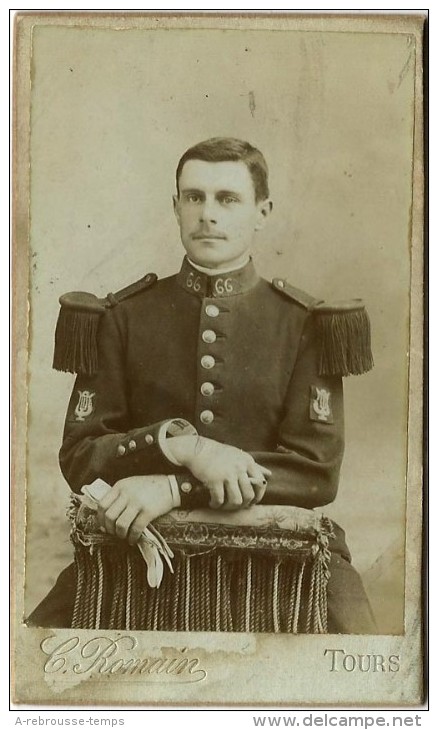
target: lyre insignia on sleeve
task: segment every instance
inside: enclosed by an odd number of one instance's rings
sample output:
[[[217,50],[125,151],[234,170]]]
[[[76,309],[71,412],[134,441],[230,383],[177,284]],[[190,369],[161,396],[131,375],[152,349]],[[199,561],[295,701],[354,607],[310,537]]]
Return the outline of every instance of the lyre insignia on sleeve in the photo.
[[[82,422],[89,416],[91,415],[94,409],[93,400],[95,393],[91,393],[88,389],[83,391],[78,391],[79,397],[77,405],[74,412],[76,417],[76,420]]]
[[[326,388],[314,386],[311,386],[310,403],[310,419],[324,423],[333,423],[333,416],[331,404],[331,392]]]

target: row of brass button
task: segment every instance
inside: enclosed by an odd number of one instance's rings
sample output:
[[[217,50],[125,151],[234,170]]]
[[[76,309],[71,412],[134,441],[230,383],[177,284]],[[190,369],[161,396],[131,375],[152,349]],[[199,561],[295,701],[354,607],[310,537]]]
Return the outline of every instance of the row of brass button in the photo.
[[[201,359],[201,365],[203,368],[208,370],[214,368],[216,361],[212,355],[204,355]],[[207,329],[201,335],[203,341],[208,344],[212,344],[216,341],[217,337],[216,333],[213,330]],[[209,409],[201,411],[200,415],[200,419],[203,424],[211,424],[214,420],[214,413]],[[205,311],[208,317],[215,318],[220,314],[219,308],[213,304],[206,305]],[[205,396],[211,396],[214,392],[214,385],[209,382],[204,382],[201,386],[201,393]]]
[[[123,456],[128,452],[126,451],[133,452],[137,449],[137,442],[133,439],[131,439],[128,444],[127,449],[123,444],[119,444],[117,451],[118,456]],[[147,445],[151,445],[154,441],[154,437],[150,434],[146,434],[144,438]]]

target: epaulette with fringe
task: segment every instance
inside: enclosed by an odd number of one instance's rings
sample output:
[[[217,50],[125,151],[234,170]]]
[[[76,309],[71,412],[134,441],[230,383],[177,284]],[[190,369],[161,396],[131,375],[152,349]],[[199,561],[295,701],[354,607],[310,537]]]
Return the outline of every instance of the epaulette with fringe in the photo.
[[[109,293],[105,298],[99,298],[93,294],[85,292],[70,292],[61,296],[59,300],[61,306],[56,327],[53,366],[56,370],[90,376],[95,374],[98,369],[98,349],[97,345],[98,329],[101,316],[109,309],[115,307],[118,303],[135,295],[151,287],[157,281],[157,274],[149,273],[141,279],[115,293]]]
[[[319,300],[292,286],[282,279],[275,279],[271,282],[275,289],[281,292],[296,303],[313,313],[316,320],[320,346],[319,375],[358,375],[370,371],[373,366],[373,360],[371,346],[371,330],[369,317],[362,299],[355,299],[347,301],[329,302]]]

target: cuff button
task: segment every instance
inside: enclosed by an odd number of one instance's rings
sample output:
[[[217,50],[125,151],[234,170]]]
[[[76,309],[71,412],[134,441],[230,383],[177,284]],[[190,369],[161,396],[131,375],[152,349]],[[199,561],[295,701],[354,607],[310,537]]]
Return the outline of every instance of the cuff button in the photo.
[[[124,456],[126,452],[126,447],[121,444],[120,444],[117,449],[117,455],[120,456]]]
[[[131,451],[135,451],[136,449],[137,444],[136,444],[135,440],[130,440],[128,446],[129,450]]]
[[[153,443],[154,439],[152,435],[150,434],[146,434],[145,436],[145,440],[146,444],[151,445]]]
[[[182,482],[180,486],[180,488],[182,492],[187,494],[191,492],[192,488],[192,487],[191,483],[187,482]]]

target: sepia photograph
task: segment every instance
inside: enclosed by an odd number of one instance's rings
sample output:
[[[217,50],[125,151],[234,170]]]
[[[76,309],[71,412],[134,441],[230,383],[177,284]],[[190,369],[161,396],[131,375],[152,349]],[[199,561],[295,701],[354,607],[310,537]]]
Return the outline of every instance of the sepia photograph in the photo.
[[[14,105],[14,339],[15,380],[13,506],[13,622],[15,703],[138,705],[330,703],[419,705],[423,696],[422,618],[423,178],[423,15],[192,15],[29,12],[16,15]]]

